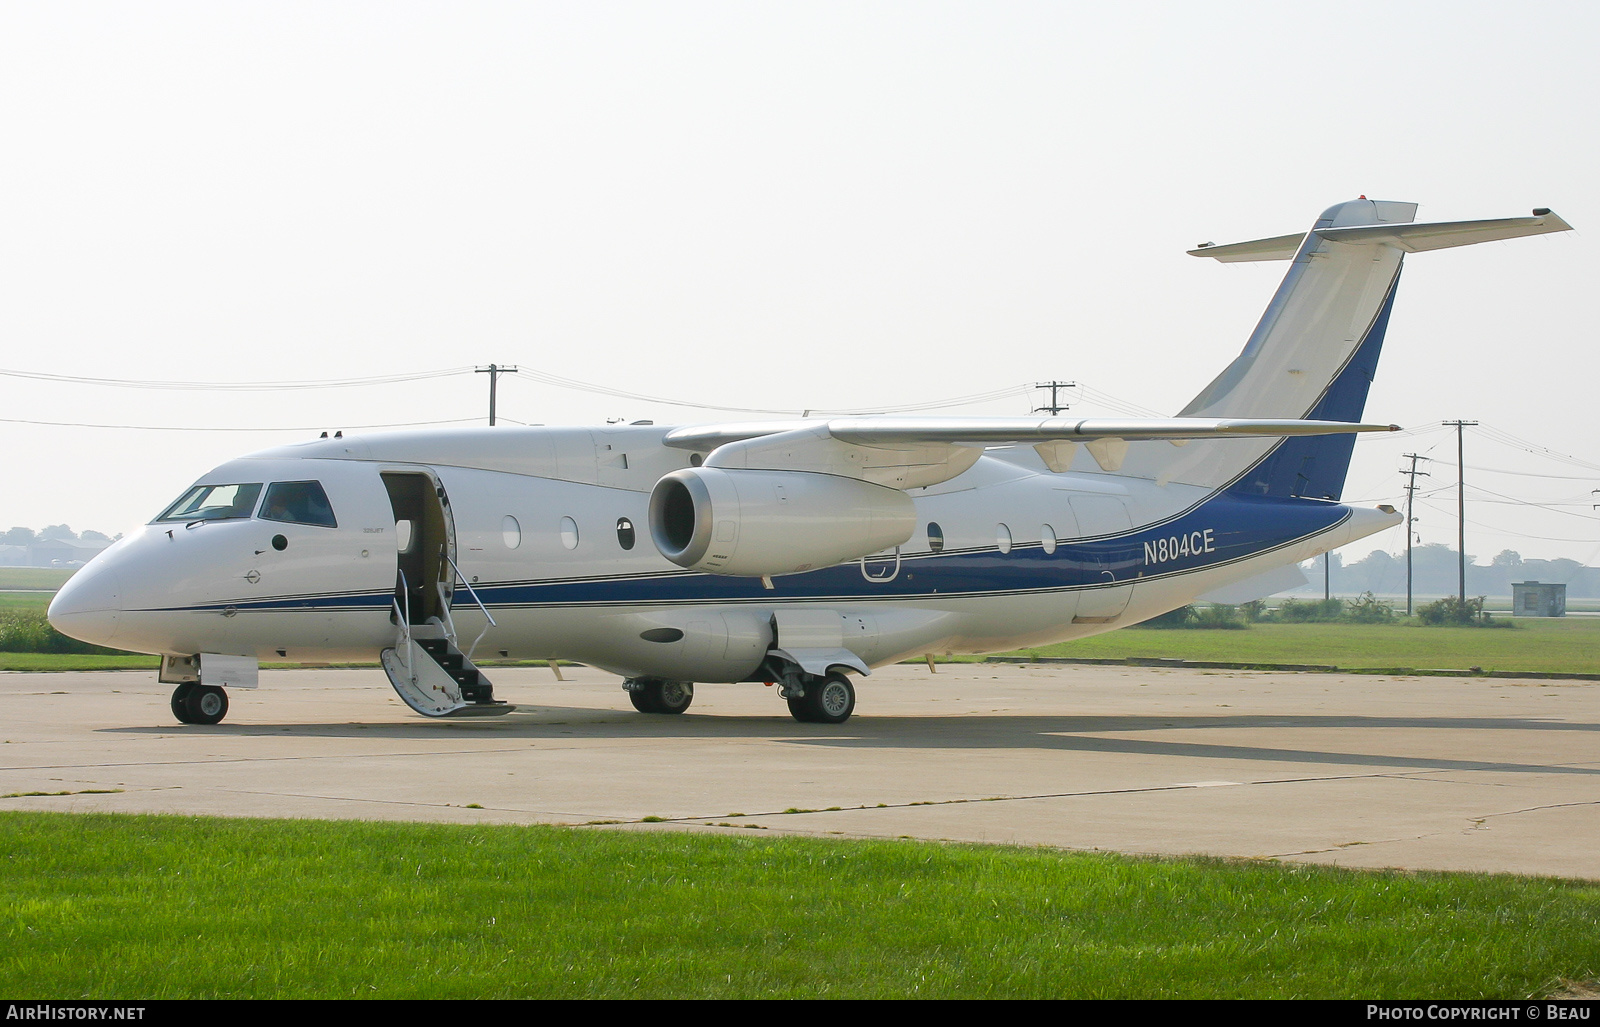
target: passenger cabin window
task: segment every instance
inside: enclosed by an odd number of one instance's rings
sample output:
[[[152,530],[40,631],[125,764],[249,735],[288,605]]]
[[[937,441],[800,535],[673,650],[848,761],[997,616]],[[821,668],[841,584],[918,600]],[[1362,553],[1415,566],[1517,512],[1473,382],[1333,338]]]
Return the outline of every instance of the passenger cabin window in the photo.
[[[616,528],[619,545],[624,550],[630,550],[634,547],[636,539],[635,529],[630,519],[625,517],[618,520]]]
[[[944,536],[942,528],[937,522],[930,522],[927,526],[927,536],[929,548],[932,553],[941,553],[944,547]]]
[[[172,521],[184,522],[244,518],[250,517],[262,488],[261,482],[252,484],[195,485],[155,519],[159,522]]]
[[[335,518],[323,487],[315,481],[273,483],[269,486],[259,514],[260,519],[284,522],[333,527],[337,526]]]

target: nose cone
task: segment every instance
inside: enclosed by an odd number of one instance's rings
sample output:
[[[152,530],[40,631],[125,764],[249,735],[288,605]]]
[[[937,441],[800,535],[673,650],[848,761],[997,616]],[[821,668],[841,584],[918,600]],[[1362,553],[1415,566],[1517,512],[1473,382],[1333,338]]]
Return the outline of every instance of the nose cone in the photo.
[[[111,647],[118,631],[123,592],[120,580],[112,562],[101,555],[75,574],[57,593],[49,606],[47,617],[52,626],[64,635],[93,644]]]

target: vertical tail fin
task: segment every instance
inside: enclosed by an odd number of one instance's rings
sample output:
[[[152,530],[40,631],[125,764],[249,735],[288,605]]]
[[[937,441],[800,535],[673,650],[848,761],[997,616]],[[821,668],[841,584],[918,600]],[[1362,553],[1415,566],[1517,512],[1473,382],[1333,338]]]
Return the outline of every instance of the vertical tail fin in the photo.
[[[1180,416],[1290,418],[1360,421],[1382,346],[1405,253],[1570,229],[1563,220],[1544,209],[1530,218],[1414,225],[1416,204],[1360,199],[1329,207],[1306,234],[1225,246],[1204,246],[1189,252],[1223,261],[1289,259],[1292,265],[1241,353],[1181,411]],[[1199,443],[1177,452],[1158,443],[1138,443],[1123,467],[1125,473],[1258,495],[1339,498],[1355,440],[1350,435],[1279,440],[1233,440]]]

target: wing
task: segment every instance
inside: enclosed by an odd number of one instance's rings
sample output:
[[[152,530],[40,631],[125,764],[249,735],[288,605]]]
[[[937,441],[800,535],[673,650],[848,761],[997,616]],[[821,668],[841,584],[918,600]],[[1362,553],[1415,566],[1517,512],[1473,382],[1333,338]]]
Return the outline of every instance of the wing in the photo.
[[[666,446],[710,453],[704,463],[708,467],[816,471],[902,489],[933,485],[955,477],[972,466],[988,446],[1031,444],[1053,472],[1067,471],[1081,442],[1104,471],[1118,471],[1130,441],[1166,440],[1179,445],[1198,439],[1301,436],[1400,430],[1399,426],[1288,419],[1186,418],[1113,419],[1105,418],[929,418],[853,417],[825,421],[740,423],[679,428],[664,437]]]

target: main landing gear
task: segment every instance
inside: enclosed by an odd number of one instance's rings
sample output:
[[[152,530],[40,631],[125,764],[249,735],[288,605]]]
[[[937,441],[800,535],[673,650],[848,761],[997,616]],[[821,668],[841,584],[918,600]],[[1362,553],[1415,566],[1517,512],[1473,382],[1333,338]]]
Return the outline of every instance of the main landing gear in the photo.
[[[203,685],[196,682],[185,682],[177,686],[171,697],[171,711],[181,723],[206,725],[217,724],[223,720],[228,710],[229,703],[225,689],[212,685]]]
[[[846,674],[836,671],[820,676],[806,673],[791,664],[771,671],[774,677],[768,681],[780,685],[779,694],[785,699],[793,719],[804,723],[842,724],[852,716],[856,701],[854,684]],[[650,678],[629,678],[622,684],[636,710],[642,713],[675,715],[684,713],[693,702],[693,683]]]
[[[822,677],[807,676],[802,695],[785,695],[791,715],[798,721],[808,723],[841,724],[848,720],[853,711],[856,699],[854,686],[847,676],[837,671]]]
[[[649,678],[627,679],[623,686],[636,710],[643,713],[680,715],[689,708],[693,699],[693,684],[689,682],[670,681]]]

